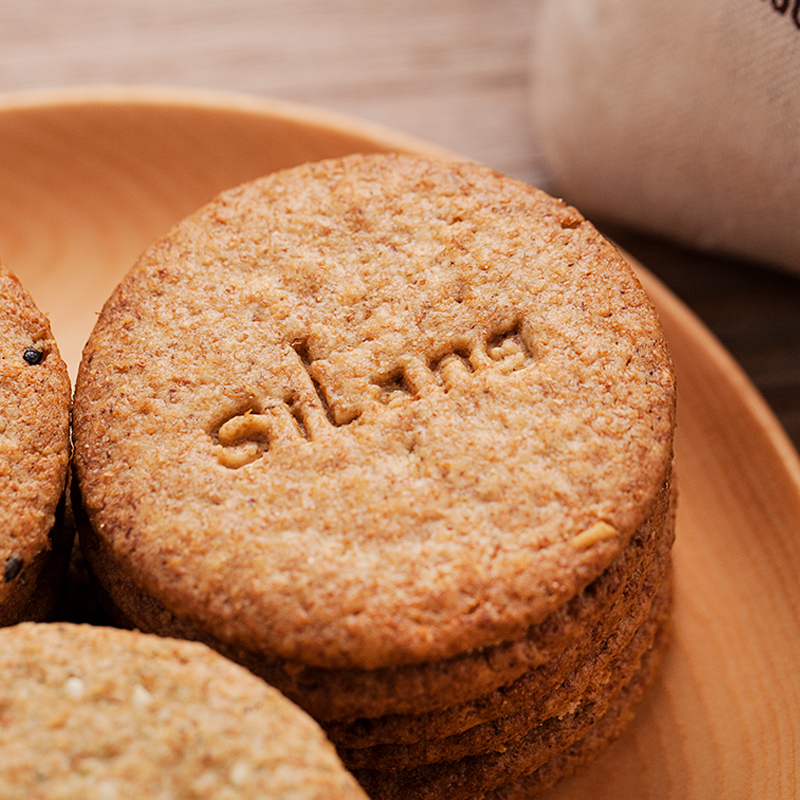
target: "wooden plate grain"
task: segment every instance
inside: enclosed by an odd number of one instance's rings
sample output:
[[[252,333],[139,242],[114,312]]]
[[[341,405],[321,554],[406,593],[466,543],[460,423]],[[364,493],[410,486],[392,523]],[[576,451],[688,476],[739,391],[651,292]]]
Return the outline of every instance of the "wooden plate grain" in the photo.
[[[644,269],[636,267],[659,310],[677,367],[679,386],[677,464],[680,498],[675,562],[677,589],[673,642],[662,673],[629,730],[596,761],[551,791],[553,798],[798,798],[800,788],[800,462],[786,435],[744,373],[690,311]],[[0,259],[19,276],[50,319],[73,375],[97,313],[121,276],[150,241],[221,190],[270,171],[305,161],[357,151],[401,150],[445,157],[445,151],[401,134],[286,103],[199,92],[140,89],[98,89],[0,97]]]

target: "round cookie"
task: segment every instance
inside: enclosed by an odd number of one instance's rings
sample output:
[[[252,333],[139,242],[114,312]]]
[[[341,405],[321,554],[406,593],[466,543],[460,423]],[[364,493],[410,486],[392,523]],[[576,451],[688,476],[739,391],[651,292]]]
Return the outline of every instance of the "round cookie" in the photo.
[[[613,562],[662,499],[671,461],[675,392],[671,364],[655,312],[623,258],[576,211],[536,190],[476,165],[435,163],[402,156],[355,156],[287,170],[225,193],[172,230],[145,253],[106,305],[84,352],[75,398],[76,473],[88,520],[119,579],[233,650],[241,648],[265,660],[332,669],[374,669],[436,661],[519,638],[576,595]]]
[[[272,798],[304,800],[366,800],[366,795],[344,768],[317,723],[270,686],[203,645],[103,627],[62,623],[26,623],[0,630],[0,668],[4,677],[0,689],[0,795],[7,800],[82,800],[201,797],[210,800],[238,800]]]
[[[0,434],[0,601],[0,625],[9,625],[24,619],[43,619],[51,613],[59,585],[68,560],[73,531],[59,524],[60,504],[64,497],[69,454],[69,420],[71,391],[67,368],[60,356],[48,322],[15,276],[0,264]]]
[[[569,670],[564,677],[559,670],[561,664],[545,665],[528,673],[505,692],[492,693],[486,700],[489,707],[485,719],[479,719],[456,733],[439,733],[435,724],[430,726],[430,732],[415,741],[387,742],[367,747],[361,743],[354,749],[339,748],[339,753],[348,768],[394,771],[442,761],[452,761],[465,756],[504,750],[507,742],[517,738],[525,732],[555,716],[562,716],[571,711],[598,686],[614,680],[621,654],[628,648],[640,652],[651,645],[655,632],[668,616],[671,606],[671,593],[668,585],[660,588],[657,598],[650,597],[641,610],[591,652],[578,659],[570,659]],[[502,694],[499,703],[496,694]]]
[[[469,800],[509,784],[513,784],[542,767],[569,747],[591,736],[592,728],[609,712],[620,719],[620,727],[615,726],[614,736],[630,718],[629,710],[642,698],[640,689],[653,681],[667,642],[667,623],[662,614],[643,626],[618,658],[612,676],[602,670],[596,683],[571,712],[548,719],[495,749],[490,747],[481,753],[405,769],[393,770],[354,769],[353,773],[373,800],[398,800],[409,797],[427,800]]]
[[[510,684],[531,669],[552,661],[567,649],[582,641],[589,647],[604,638],[643,601],[642,591],[666,570],[674,537],[674,485],[668,482],[654,512],[611,565],[582,592],[526,632],[525,638],[475,650],[446,660],[370,670],[317,668],[291,662],[272,662],[257,651],[231,647],[186,620],[177,619],[155,599],[141,592],[114,567],[104,555],[101,541],[83,519],[81,543],[89,555],[96,575],[115,600],[104,599],[117,624],[167,635],[203,641],[267,680],[320,720],[326,721],[326,728],[338,745],[343,728],[327,725],[331,721],[351,722],[358,738],[370,736],[383,726],[393,730],[390,740],[398,741],[389,715],[418,716],[433,711],[438,725],[444,723],[443,709],[455,712],[454,705],[485,697],[490,691]]]

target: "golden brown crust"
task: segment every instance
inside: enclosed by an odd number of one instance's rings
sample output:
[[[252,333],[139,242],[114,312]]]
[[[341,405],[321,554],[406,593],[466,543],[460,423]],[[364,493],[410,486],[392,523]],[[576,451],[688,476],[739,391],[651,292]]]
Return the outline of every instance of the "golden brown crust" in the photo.
[[[95,626],[25,623],[0,631],[0,717],[0,795],[6,800],[101,797],[236,798],[290,797],[305,800],[367,800],[365,795],[345,769],[315,722],[271,687],[202,645]]]
[[[493,752],[504,752],[508,745],[536,727],[555,717],[562,718],[574,711],[579,704],[597,694],[598,689],[616,681],[625,673],[625,660],[637,659],[652,646],[656,634],[669,615],[671,604],[671,592],[668,580],[654,598],[649,598],[639,613],[629,618],[594,650],[572,665],[566,675],[559,674],[559,664],[553,665],[556,676],[552,677],[546,668],[532,671],[544,673],[537,682],[538,675],[531,675],[531,683],[539,683],[541,690],[537,693],[532,687],[500,714],[493,713],[487,721],[481,721],[456,734],[437,737],[432,734],[408,744],[391,743],[355,749],[338,749],[347,768],[389,771],[396,771]]]
[[[92,531],[77,502],[82,542],[107,593],[106,607],[118,624],[170,636],[203,641],[267,680],[320,720],[326,720],[326,727],[338,745],[355,746],[398,740],[398,736],[420,737],[414,731],[447,736],[446,726],[462,726],[474,714],[487,713],[486,694],[509,685],[532,669],[557,659],[567,648],[576,646],[588,652],[649,599],[668,566],[674,535],[675,485],[668,480],[650,516],[623,552],[589,587],[528,632],[525,638],[442,661],[373,670],[348,670],[309,668],[297,663],[275,663],[256,650],[232,649],[196,626],[169,613],[157,600],[142,593],[122,571],[105,557],[102,540]],[[450,719],[442,712],[447,708]]]
[[[517,638],[579,592],[615,559],[650,512],[669,470],[674,419],[674,378],[654,309],[622,258],[577,212],[537,191],[474,165],[439,165],[407,157],[354,157],[289,170],[223,194],[150,248],[107,304],[85,351],[75,397],[76,470],[88,514],[110,560],[144,593],[233,649],[257,643],[266,657],[320,667],[369,669],[443,659]],[[601,522],[617,534],[575,540]]]
[[[479,800],[533,800],[583,765],[597,757],[603,749],[620,736],[631,721],[648,688],[658,676],[658,668],[668,644],[670,632],[668,623],[659,632],[654,646],[647,655],[641,671],[623,690],[603,716],[583,737],[555,755],[530,774],[521,777],[492,791],[479,795]]]
[[[641,628],[615,664],[611,676],[602,674],[573,711],[560,717],[553,717],[533,727],[496,749],[489,747],[485,752],[453,760],[393,771],[388,770],[356,769],[353,773],[373,800],[396,800],[413,796],[419,800],[467,800],[515,782],[534,772],[567,748],[590,735],[593,727],[610,711],[623,722],[631,717],[621,713],[627,705],[637,702],[640,697],[639,687],[652,681],[667,642],[665,614],[660,614]],[[614,707],[619,697],[621,707]]]
[[[643,592],[642,601],[631,608],[628,615],[604,631],[604,639],[590,635],[547,663],[528,671],[510,685],[501,687],[470,702],[457,704],[439,711],[416,715],[391,715],[374,719],[364,719],[352,724],[323,723],[329,737],[343,752],[350,747],[352,754],[347,759],[349,764],[371,765],[369,753],[357,754],[358,750],[376,751],[407,744],[411,749],[425,741],[451,739],[482,726],[487,728],[498,719],[523,714],[527,720],[543,720],[562,711],[585,691],[596,672],[610,663],[652,611],[654,597],[661,587],[669,565],[669,560],[657,569]]]
[[[8,625],[25,618],[38,618],[48,613],[52,606],[54,584],[65,565],[71,531],[57,528],[57,510],[63,497],[69,457],[69,415],[71,392],[67,368],[60,356],[47,321],[16,277],[0,264],[0,454],[0,625]],[[49,582],[47,586],[40,585],[40,575]]]

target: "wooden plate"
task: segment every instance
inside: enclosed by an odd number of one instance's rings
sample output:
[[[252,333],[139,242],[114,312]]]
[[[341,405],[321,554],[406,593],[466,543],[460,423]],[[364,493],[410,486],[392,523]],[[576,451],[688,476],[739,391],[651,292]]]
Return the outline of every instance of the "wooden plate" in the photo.
[[[643,279],[662,316],[679,376],[678,478],[681,494],[675,555],[677,588],[674,640],[661,677],[631,727],[599,760],[556,788],[551,795],[561,798],[797,798],[800,744],[800,461],[778,423],[742,372],[700,322],[663,286],[641,269]],[[50,320],[73,373],[97,312],[122,274],[151,240],[221,190],[280,167],[354,151],[399,150],[446,155],[433,146],[393,132],[283,103],[202,93],[127,89],[65,92],[0,98],[0,257],[22,279]]]

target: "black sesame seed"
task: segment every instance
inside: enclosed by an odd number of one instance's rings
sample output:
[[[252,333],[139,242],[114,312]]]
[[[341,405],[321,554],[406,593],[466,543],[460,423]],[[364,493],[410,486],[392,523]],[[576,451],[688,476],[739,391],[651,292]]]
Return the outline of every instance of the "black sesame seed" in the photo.
[[[24,350],[23,358],[28,364],[33,365],[39,364],[43,360],[44,352],[41,350],[33,347],[29,347]]]
[[[6,561],[4,573],[4,582],[8,583],[16,578],[22,570],[24,563],[23,559],[19,556],[14,555],[8,558]]]

